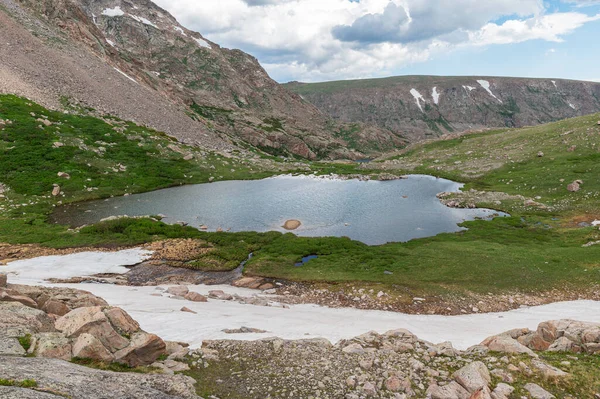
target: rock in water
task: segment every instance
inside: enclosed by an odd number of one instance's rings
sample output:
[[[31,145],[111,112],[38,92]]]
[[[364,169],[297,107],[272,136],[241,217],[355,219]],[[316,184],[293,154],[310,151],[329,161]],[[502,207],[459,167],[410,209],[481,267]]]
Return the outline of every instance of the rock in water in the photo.
[[[293,220],[287,220],[282,227],[287,230],[295,230],[300,227],[302,223],[298,220],[291,219]]]

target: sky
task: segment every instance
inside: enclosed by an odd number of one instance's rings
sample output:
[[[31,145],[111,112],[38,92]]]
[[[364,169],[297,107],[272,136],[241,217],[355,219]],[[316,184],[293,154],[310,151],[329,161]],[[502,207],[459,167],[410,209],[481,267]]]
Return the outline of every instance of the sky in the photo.
[[[272,78],[280,82],[297,81],[310,82],[406,75],[463,75],[562,78],[600,81],[600,0],[257,0],[153,0],[170,12],[187,28],[201,33],[205,38],[227,48],[238,48],[256,57]]]

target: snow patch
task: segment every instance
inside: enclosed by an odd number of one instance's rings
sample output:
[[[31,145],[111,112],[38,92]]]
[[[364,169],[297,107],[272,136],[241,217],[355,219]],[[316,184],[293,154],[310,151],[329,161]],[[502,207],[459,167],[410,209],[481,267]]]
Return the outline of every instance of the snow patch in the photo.
[[[439,103],[440,93],[437,92],[437,87],[433,87],[432,94],[433,99],[435,104],[437,105]]]
[[[568,104],[572,109],[576,110],[576,108],[573,104],[569,102]]]
[[[121,74],[130,80],[137,84],[138,82],[134,79],[122,71],[115,67],[112,68],[114,69]]]
[[[74,277],[82,277],[100,273],[112,273],[121,274],[130,271],[127,267],[141,262],[150,256],[152,252],[137,248],[113,252],[84,252],[66,255],[49,256],[15,261],[1,268],[3,272],[8,272],[10,281],[14,279],[30,284],[37,284],[42,283],[47,279],[53,278],[66,279]]]
[[[200,38],[193,38],[199,45],[201,47],[210,49],[212,48],[209,44],[209,43],[204,40]]]
[[[476,89],[476,88],[471,86],[465,85],[461,86],[468,92],[470,92]]]
[[[107,43],[111,46],[116,48],[116,46],[114,42],[107,38],[105,39]]]
[[[102,15],[110,17],[116,17],[125,15],[125,14],[118,5],[115,8],[109,9],[108,8],[103,10]]]
[[[553,84],[556,89],[557,87],[557,85],[555,80],[551,80],[551,81]]]
[[[187,35],[183,29],[179,27],[175,26],[174,25],[173,29],[181,34],[186,37],[187,37]]]
[[[549,320],[572,319],[592,321],[600,319],[600,301],[579,300],[513,310],[509,312],[452,316],[430,315],[411,315],[393,312],[347,308],[327,308],[311,304],[292,305],[287,309],[275,306],[257,306],[228,301],[209,299],[207,303],[185,302],[185,306],[199,314],[180,312],[182,302],[171,298],[162,291],[150,286],[135,287],[106,284],[50,284],[42,281],[49,278],[66,278],[104,273],[125,273],[128,269],[123,265],[134,265],[144,260],[151,253],[138,248],[115,252],[89,252],[60,256],[50,256],[12,262],[1,269],[10,273],[9,282],[17,284],[42,285],[83,289],[103,298],[112,306],[121,307],[140,323],[143,330],[156,334],[165,340],[188,342],[192,348],[200,347],[203,340],[216,339],[241,339],[252,340],[275,336],[285,339],[325,338],[333,342],[354,337],[372,330],[382,333],[393,329],[406,328],[420,338],[434,343],[450,341],[455,348],[462,350],[479,343],[485,338],[516,328],[535,329],[540,322]],[[221,289],[227,293],[248,296],[257,295],[256,290],[226,286],[189,285],[189,290],[205,294],[210,290]],[[269,331],[263,334],[241,334],[232,336],[221,331],[226,328],[237,328],[243,326],[249,326]],[[258,294],[269,300],[274,300],[273,296]]]
[[[128,14],[128,16],[129,16],[133,19],[144,24],[151,26],[157,29],[159,29],[158,26],[157,26],[149,20],[143,17],[135,16],[137,15]]]
[[[418,106],[422,113],[423,112],[424,112],[420,102],[422,101],[425,102],[425,101],[424,97],[415,89],[413,87],[410,91],[411,94],[415,99]]]
[[[496,99],[501,103],[502,103],[502,100],[501,100],[497,97],[493,93],[490,89],[490,84],[488,81],[484,80],[477,80],[481,87],[485,89],[492,97]]]

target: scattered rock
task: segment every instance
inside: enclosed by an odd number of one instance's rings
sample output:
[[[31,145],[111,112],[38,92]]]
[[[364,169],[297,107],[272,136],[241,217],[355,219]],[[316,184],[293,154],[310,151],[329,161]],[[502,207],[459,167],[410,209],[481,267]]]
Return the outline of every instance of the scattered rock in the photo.
[[[482,389],[485,387],[487,388],[491,381],[491,376],[485,364],[479,361],[475,361],[455,372],[453,378],[470,393],[473,393]]]
[[[255,333],[265,333],[268,331],[259,329],[246,327],[242,327],[238,329],[223,329],[222,331],[228,334],[236,334]]]
[[[183,297],[187,300],[195,302],[206,302],[208,301],[207,297],[196,292],[189,292]]]
[[[529,383],[524,386],[524,389],[528,391],[533,399],[553,399],[556,397],[538,385],[533,383]]]
[[[184,297],[185,295],[189,293],[189,290],[187,286],[183,285],[179,285],[177,286],[173,286],[168,288],[166,292],[172,295]]]
[[[0,273],[0,288],[5,288],[7,285],[7,275],[4,273]]]
[[[571,192],[578,192],[580,189],[580,184],[576,182],[574,182],[568,185],[567,186],[567,190]]]
[[[71,176],[67,173],[63,172],[58,172],[58,177],[66,179],[70,179]]]
[[[186,307],[182,307],[180,310],[180,311],[194,314],[196,314],[198,313]]]
[[[210,291],[209,292],[209,298],[211,298],[223,300],[232,300],[233,298],[233,296],[229,294],[227,294],[221,290],[212,290]]]
[[[55,197],[59,195],[61,191],[61,187],[59,185],[55,184],[53,184],[52,196],[56,196]]]

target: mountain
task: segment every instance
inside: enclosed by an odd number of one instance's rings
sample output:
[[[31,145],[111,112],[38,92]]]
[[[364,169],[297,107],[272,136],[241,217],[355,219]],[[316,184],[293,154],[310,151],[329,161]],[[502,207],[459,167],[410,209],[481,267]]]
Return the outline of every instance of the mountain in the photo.
[[[359,158],[368,153],[402,146],[406,140],[387,130],[361,125],[347,126],[334,122],[313,106],[271,79],[255,58],[241,51],[226,49],[183,27],[166,11],[146,0],[0,0],[0,36],[5,43],[0,47],[0,92],[22,95],[52,109],[89,110],[102,114],[107,113],[163,131],[185,143],[221,151],[242,151],[259,149],[274,155],[294,155],[305,158]]]
[[[397,133],[413,141],[439,136],[446,133],[468,131],[498,127],[520,127],[550,122],[600,111],[600,83],[567,80],[494,77],[448,77],[426,76],[400,76],[390,78],[328,82],[311,84],[292,82],[286,86],[338,121],[347,123],[356,122],[367,123]]]

